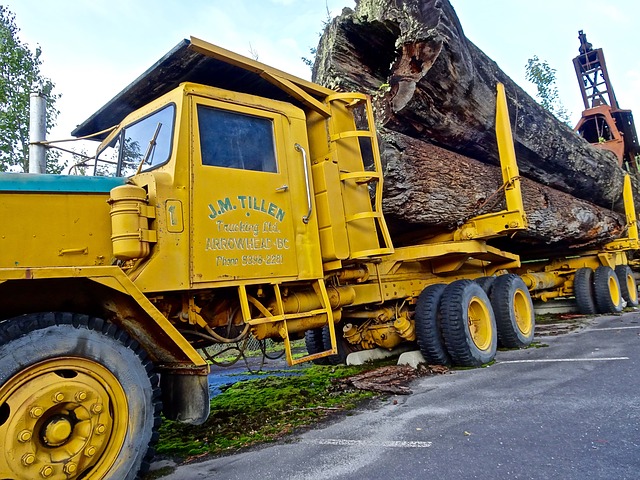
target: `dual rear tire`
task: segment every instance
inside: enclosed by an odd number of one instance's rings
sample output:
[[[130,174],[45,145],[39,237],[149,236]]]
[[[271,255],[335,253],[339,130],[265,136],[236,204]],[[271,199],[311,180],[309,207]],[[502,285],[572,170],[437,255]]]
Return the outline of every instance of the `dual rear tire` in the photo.
[[[510,274],[497,277],[483,277],[482,281],[460,280],[447,285],[431,285],[424,289],[417,301],[415,315],[417,341],[425,360],[430,364],[469,366],[478,366],[493,361],[498,344],[510,348],[517,348],[529,345],[533,339],[535,320],[532,302],[528,290],[519,276]]]
[[[490,294],[491,303],[493,307],[496,319],[498,340],[499,346],[506,348],[522,348],[530,345],[533,340],[535,327],[535,314],[532,300],[528,290],[522,279],[518,275],[508,274],[497,277]]]
[[[495,317],[488,297],[483,289],[476,283],[470,280],[460,280],[452,283],[446,287],[439,308],[442,332],[444,343],[454,365],[467,366],[479,366],[491,362],[495,356],[497,345],[497,331]]]
[[[615,270],[608,266],[599,266],[595,271],[588,267],[577,269],[574,278],[574,294],[579,313],[584,314],[596,314],[619,313],[624,307],[625,303],[629,306],[637,306],[639,302],[636,282],[632,272],[628,265],[617,265]]]

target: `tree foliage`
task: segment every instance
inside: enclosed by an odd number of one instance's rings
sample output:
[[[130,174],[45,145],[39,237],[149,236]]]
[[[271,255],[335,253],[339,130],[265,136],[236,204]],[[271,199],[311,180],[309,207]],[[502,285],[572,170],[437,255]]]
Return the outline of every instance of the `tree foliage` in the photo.
[[[19,29],[15,22],[15,15],[4,6],[0,5],[0,172],[9,170],[28,171],[29,127],[29,114],[30,92],[40,90],[47,98],[47,132],[54,126],[58,113],[54,104],[60,96],[53,93],[54,83],[42,75],[40,68],[42,63],[40,46],[33,51],[18,38]],[[48,171],[55,172],[60,170],[57,160],[59,156],[54,154],[49,150],[47,156]]]
[[[542,61],[535,55],[527,61],[525,78],[535,85],[537,89],[536,97],[543,108],[555,115],[558,119],[564,123],[569,124],[570,120],[569,113],[563,105],[559,98],[559,95],[556,83],[556,69],[552,68],[546,61]]]

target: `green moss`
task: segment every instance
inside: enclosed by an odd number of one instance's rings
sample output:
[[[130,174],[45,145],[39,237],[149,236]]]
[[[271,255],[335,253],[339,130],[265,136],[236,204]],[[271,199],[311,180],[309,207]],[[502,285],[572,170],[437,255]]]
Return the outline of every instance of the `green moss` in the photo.
[[[206,423],[198,427],[165,420],[160,430],[160,439],[156,449],[157,453],[174,457],[190,457],[209,453],[213,454],[279,438],[299,427],[310,425],[336,411],[352,409],[361,401],[374,395],[370,392],[356,391],[343,391],[333,388],[332,380],[349,376],[374,368],[373,364],[360,367],[334,367],[312,366],[295,376],[279,377],[274,376],[236,383],[211,400],[211,413]]]

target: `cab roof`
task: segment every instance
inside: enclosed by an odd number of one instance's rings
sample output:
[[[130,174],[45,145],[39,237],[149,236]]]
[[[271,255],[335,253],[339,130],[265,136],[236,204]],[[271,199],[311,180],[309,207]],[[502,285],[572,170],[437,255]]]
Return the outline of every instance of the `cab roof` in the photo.
[[[94,114],[74,129],[72,135],[76,137],[82,137],[100,132],[120,123],[127,115],[173,89],[183,82],[191,82],[293,103],[299,106],[323,111],[321,100],[335,92],[321,86],[286,73],[251,59],[193,37],[183,40]],[[96,136],[95,139],[104,139],[108,132]]]

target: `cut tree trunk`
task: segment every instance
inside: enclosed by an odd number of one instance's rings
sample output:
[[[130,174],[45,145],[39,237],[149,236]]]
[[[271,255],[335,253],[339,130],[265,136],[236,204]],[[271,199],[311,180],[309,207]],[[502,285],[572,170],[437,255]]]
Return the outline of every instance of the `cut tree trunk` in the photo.
[[[612,153],[594,148],[540,106],[479,49],[466,38],[453,8],[447,0],[358,0],[355,12],[347,9],[327,26],[319,44],[314,71],[314,80],[329,87],[345,90],[365,91],[373,96],[378,122],[381,126],[424,140],[490,164],[499,164],[494,129],[496,82],[504,83],[506,89],[520,173],[537,182],[607,208],[619,201],[622,193],[623,173]],[[431,173],[426,169],[416,180]],[[448,193],[434,192],[435,197]]]
[[[455,153],[394,131],[380,129],[379,133],[381,153],[385,178],[383,204],[384,213],[396,238],[408,238],[419,224],[421,232],[437,232],[452,230],[475,216],[505,208],[503,194],[500,190],[502,183],[500,168]],[[509,239],[509,249],[515,253],[527,251],[531,248],[562,251],[599,245],[621,235],[625,229],[625,220],[622,215],[525,178],[522,178],[522,192],[529,228]]]

